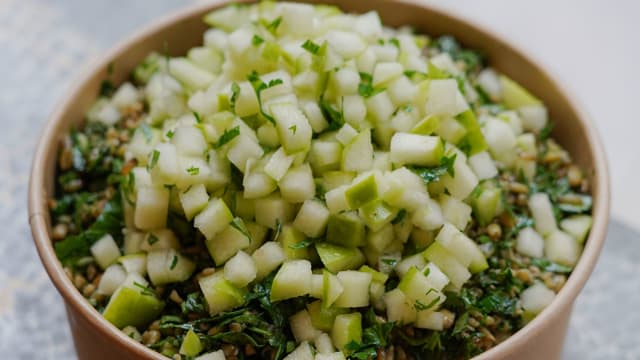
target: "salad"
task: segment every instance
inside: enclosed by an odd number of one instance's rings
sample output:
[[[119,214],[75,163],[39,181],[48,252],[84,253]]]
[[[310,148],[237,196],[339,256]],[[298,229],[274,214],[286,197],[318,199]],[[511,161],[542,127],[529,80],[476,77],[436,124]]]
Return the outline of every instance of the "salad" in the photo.
[[[589,180],[564,149],[550,137],[553,124],[544,103],[514,81],[488,66],[481,53],[461,47],[452,36],[432,38],[407,28],[385,28],[376,12],[349,15],[332,6],[264,2],[251,5],[230,5],[207,14],[203,44],[176,58],[160,52],[150,54],[132,72],[130,80],[116,87],[106,78],[82,126],[72,129],[60,146],[55,197],[50,200],[54,248],[71,281],[104,318],[136,341],[172,359],[466,359],[487,350],[515,333],[553,301],[575,266],[591,226]]]

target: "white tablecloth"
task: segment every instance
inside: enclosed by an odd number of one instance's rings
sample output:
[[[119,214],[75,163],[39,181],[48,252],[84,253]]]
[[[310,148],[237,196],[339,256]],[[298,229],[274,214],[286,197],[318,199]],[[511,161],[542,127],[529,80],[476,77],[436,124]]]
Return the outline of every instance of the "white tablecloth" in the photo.
[[[552,68],[568,86],[576,92],[596,120],[601,131],[611,160],[614,198],[613,208],[614,218],[603,254],[594,274],[576,303],[564,357],[568,359],[639,359],[640,355],[637,326],[640,322],[639,263],[636,257],[640,252],[639,235],[631,227],[640,228],[640,218],[633,206],[640,201],[640,192],[634,183],[640,174],[639,152],[633,148],[640,125],[633,115],[637,85],[640,81],[640,47],[636,37],[640,30],[636,17],[640,14],[640,2],[564,1],[539,0],[526,2],[459,0],[455,2],[431,1],[439,5],[457,9],[459,13],[502,32]],[[26,195],[30,157],[45,119],[85,63],[99,56],[115,42],[160,15],[191,2],[176,0],[116,0],[106,1],[62,0],[0,0],[0,191],[0,224],[3,235],[0,239],[0,359],[71,359],[75,357],[61,299],[42,269],[31,241],[27,220]]]

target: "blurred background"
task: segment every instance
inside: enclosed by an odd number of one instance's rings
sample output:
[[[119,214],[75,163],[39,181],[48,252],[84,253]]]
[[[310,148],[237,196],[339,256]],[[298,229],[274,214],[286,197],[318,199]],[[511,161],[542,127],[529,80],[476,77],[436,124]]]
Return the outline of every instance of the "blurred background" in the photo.
[[[563,359],[639,359],[640,353],[637,325],[640,321],[640,281],[637,276],[640,272],[640,213],[636,210],[640,200],[640,152],[637,148],[640,123],[635,114],[640,78],[640,43],[635,38],[640,32],[640,1],[552,1],[463,0],[449,1],[423,0],[436,6],[454,10],[458,14],[500,33],[551,70],[566,87],[576,95],[594,119],[604,141],[610,162],[613,194],[612,220],[604,250],[594,273],[576,303]],[[80,72],[91,60],[97,58],[118,41],[162,15],[197,2],[193,0],[109,0],[96,1],[74,0],[0,0],[0,189],[0,344],[1,359],[75,359],[61,298],[50,283],[37,257],[29,232],[26,205],[30,158],[44,121]]]

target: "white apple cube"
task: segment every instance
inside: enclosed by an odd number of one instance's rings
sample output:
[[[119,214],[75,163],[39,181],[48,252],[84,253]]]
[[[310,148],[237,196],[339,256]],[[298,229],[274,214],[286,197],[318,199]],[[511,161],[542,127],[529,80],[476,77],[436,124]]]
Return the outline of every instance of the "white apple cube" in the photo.
[[[290,169],[279,182],[278,185],[280,189],[281,196],[287,201],[291,203],[299,203],[312,198],[315,194],[315,184],[311,168],[308,163]]]
[[[311,199],[305,201],[302,205],[293,223],[294,227],[309,237],[314,238],[321,236],[324,232],[330,215],[330,213],[326,206],[321,202],[316,200]]]
[[[236,286],[243,287],[247,285],[257,277],[257,270],[256,265],[252,257],[243,251],[238,251],[235,256],[228,260],[224,267],[224,278]]]
[[[339,307],[363,307],[369,305],[369,289],[372,279],[372,274],[358,271],[347,270],[345,271],[338,272],[337,277],[343,287],[343,291],[334,303],[334,306]]]
[[[265,243],[252,254],[252,257],[255,263],[257,272],[256,279],[261,280],[284,262],[286,258],[285,253],[280,244],[270,241]]]
[[[301,296],[309,294],[311,287],[311,263],[307,260],[291,260],[282,264],[275,276],[272,285],[270,296],[272,302],[278,301]]]
[[[121,255],[120,250],[118,246],[113,238],[110,234],[106,234],[99,239],[91,246],[90,251],[92,255],[98,264],[102,269],[106,269],[110,265],[116,261]]]
[[[221,231],[226,228],[233,219],[233,215],[225,203],[222,199],[215,198],[210,200],[205,209],[200,212],[194,219],[194,226],[200,230],[207,240],[211,240]]]
[[[285,103],[277,103],[270,107],[271,113],[275,119],[280,141],[288,154],[308,149],[313,131],[306,116],[300,111],[296,105]]]

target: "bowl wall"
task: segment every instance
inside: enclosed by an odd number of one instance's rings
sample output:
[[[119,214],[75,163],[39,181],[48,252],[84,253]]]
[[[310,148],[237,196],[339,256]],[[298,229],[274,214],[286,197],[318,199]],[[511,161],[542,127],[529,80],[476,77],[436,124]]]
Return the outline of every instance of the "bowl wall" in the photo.
[[[468,20],[461,19],[444,10],[428,6],[417,0],[388,1],[380,0],[313,1],[308,2],[336,4],[348,12],[378,11],[384,23],[391,26],[411,25],[421,32],[433,35],[452,34],[465,46],[482,50],[492,66],[524,85],[545,102],[555,123],[553,135],[570,153],[575,161],[587,170],[587,175],[592,185],[594,224],[579,263],[554,302],[529,324],[504,342],[475,359],[559,359],[573,302],[593,269],[605,237],[609,206],[609,188],[607,163],[598,135],[581,106],[544,70],[534,61],[496,35]],[[174,14],[157,22],[124,41],[87,70],[75,84],[48,121],[33,161],[29,197],[29,216],[33,237],[42,261],[53,282],[65,300],[77,352],[81,359],[163,359],[165,358],[128,338],[109,323],[85,300],[66,276],[54,253],[50,237],[50,219],[46,200],[53,196],[57,148],[60,141],[72,126],[80,123],[89,107],[96,97],[101,81],[106,78],[108,65],[113,64],[112,82],[119,83],[125,80],[133,68],[150,52],[168,50],[170,54],[184,54],[186,50],[201,43],[205,25],[201,20],[206,12],[225,3],[225,1],[213,1]]]

